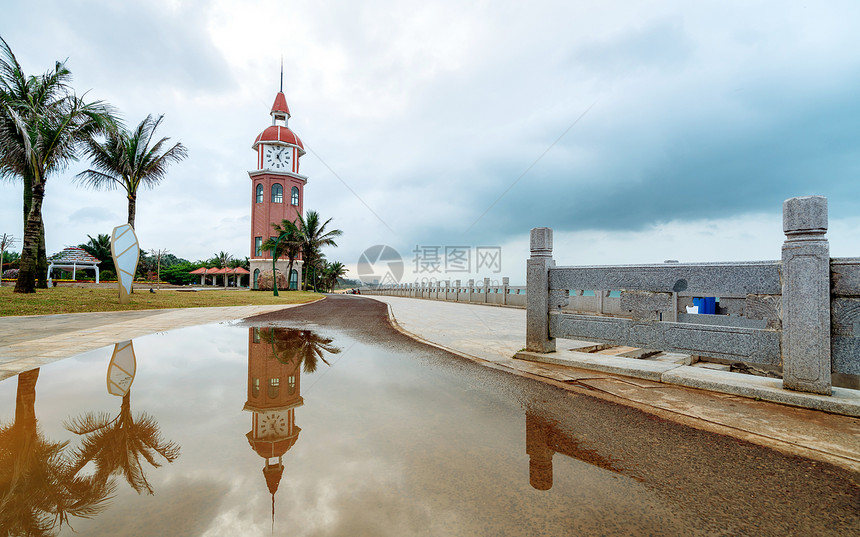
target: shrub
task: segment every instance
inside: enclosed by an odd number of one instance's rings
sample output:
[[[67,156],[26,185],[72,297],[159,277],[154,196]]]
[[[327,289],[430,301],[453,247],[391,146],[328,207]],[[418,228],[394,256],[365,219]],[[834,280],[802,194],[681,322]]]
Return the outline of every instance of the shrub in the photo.
[[[101,271],[100,272],[100,277],[99,275],[100,280],[116,280],[116,275],[113,271],[109,270],[103,270]]]
[[[17,280],[19,271],[19,269],[8,269],[3,273],[2,278],[7,279],[13,279]]]
[[[192,284],[200,281],[198,276],[189,274],[190,271],[199,268],[187,262],[181,262],[161,269],[161,279],[166,282],[176,285],[185,285]]]

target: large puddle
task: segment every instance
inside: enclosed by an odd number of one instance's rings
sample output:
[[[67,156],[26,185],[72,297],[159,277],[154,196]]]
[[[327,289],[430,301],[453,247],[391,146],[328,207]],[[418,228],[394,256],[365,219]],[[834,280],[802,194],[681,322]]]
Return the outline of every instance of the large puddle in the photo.
[[[329,329],[211,325],[142,337],[126,344],[100,350],[57,362],[0,383],[0,534],[116,536],[355,535],[846,535],[860,533],[860,502],[856,474],[657,419],[634,410],[486,368],[419,346],[407,349],[372,344]]]

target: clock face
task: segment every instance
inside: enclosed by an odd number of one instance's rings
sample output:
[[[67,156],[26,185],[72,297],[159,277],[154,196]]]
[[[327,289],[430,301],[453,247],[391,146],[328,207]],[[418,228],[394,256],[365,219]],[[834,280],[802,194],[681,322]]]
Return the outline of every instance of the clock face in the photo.
[[[288,170],[292,167],[290,163],[292,152],[291,148],[280,146],[271,146],[267,145],[264,149],[264,164],[266,168],[274,170]]]
[[[277,413],[267,413],[260,416],[258,424],[259,424],[259,433],[262,436],[277,435],[287,435],[287,422],[285,417]]]

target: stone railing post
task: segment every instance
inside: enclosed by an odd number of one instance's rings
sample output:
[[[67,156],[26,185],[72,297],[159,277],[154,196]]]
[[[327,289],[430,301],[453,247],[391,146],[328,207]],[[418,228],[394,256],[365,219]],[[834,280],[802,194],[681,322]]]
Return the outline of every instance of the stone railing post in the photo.
[[[469,279],[468,282],[468,300],[467,300],[470,304],[473,300],[474,288],[474,279]]]
[[[550,268],[556,266],[552,256],[552,228],[532,228],[530,235],[530,249],[531,255],[527,262],[527,284],[526,297],[527,303],[526,350],[544,353],[556,351],[556,339],[549,336],[549,290],[548,273]]]
[[[783,383],[784,388],[827,395],[831,395],[831,362],[830,255],[828,241],[825,236],[828,226],[828,213],[827,198],[819,196],[789,198],[783,205],[783,225],[786,238],[782,248],[782,299],[783,321],[782,343]]]
[[[489,293],[490,279],[489,277],[485,277],[483,281],[484,293],[484,303],[489,303]]]
[[[502,303],[503,305],[507,305],[507,300],[509,289],[509,277],[504,277],[502,278],[503,296]]]
[[[446,280],[445,283],[445,294],[444,298],[445,300],[449,300],[449,296],[451,287],[451,280]]]

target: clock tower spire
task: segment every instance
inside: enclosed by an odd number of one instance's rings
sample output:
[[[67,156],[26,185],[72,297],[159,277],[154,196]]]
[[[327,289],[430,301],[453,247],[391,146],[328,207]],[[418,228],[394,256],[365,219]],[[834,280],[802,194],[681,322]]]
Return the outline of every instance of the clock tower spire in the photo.
[[[252,277],[251,287],[256,289],[261,272],[272,269],[271,251],[262,250],[262,243],[274,235],[273,224],[280,225],[284,219],[296,223],[299,214],[303,214],[303,190],[308,178],[299,172],[299,160],[305,153],[301,139],[287,126],[291,115],[283,90],[283,61],[281,65],[280,87],[270,111],[271,125],[263,130],[255,139],[252,148],[256,153],[256,169],[248,171],[251,182],[251,225],[250,266]],[[291,289],[297,287],[303,261],[299,258],[294,261],[292,273],[288,275],[289,267],[288,260],[281,258],[276,264],[278,270],[289,279]]]

